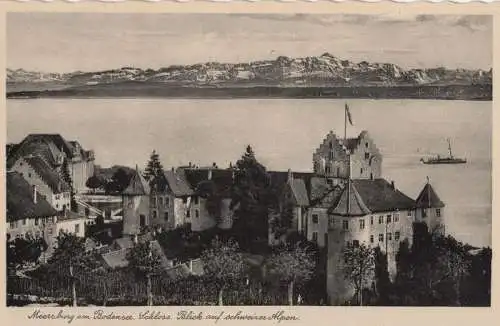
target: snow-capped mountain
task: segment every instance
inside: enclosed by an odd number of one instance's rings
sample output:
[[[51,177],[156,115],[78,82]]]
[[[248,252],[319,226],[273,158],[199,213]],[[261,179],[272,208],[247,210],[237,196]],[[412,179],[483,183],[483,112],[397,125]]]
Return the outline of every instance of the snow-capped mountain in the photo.
[[[328,53],[319,56],[296,58],[281,56],[273,60],[256,61],[247,63],[226,63],[210,62],[191,65],[178,66],[170,66],[156,70],[127,67],[112,70],[93,72],[77,72],[65,74],[32,72],[21,69],[13,70],[7,69],[7,84],[51,82],[64,83],[67,87],[76,86],[110,84],[129,81],[140,82],[163,83],[167,85],[198,86],[270,86],[379,86],[422,85],[455,85],[492,84],[492,71],[456,69],[452,70],[443,68],[425,69],[410,69],[406,70],[394,64],[388,63],[369,63],[365,61],[357,63],[347,60],[343,60]]]

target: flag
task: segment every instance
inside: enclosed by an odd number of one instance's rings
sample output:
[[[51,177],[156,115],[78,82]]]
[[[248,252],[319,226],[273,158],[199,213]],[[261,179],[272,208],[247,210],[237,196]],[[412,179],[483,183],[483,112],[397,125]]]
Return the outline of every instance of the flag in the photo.
[[[351,115],[348,104],[346,102],[345,106],[345,110],[350,124],[352,126],[353,124]]]

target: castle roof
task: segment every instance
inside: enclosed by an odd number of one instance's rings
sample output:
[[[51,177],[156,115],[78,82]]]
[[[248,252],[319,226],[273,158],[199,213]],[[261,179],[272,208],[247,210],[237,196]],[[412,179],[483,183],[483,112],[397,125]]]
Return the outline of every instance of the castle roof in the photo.
[[[349,182],[347,186],[343,190],[338,200],[337,204],[330,209],[329,213],[334,215],[347,216],[363,216],[368,214],[371,212],[364,202],[361,196],[357,190],[353,182]]]
[[[309,201],[308,194],[306,188],[305,183],[303,179],[294,179],[290,181],[290,186],[293,193],[296,201],[299,206],[309,206]]]
[[[415,209],[416,205],[415,201],[398,190],[393,187],[389,182],[384,179],[354,179],[349,184],[349,188],[344,188],[343,192],[335,206],[331,209],[331,213],[336,215],[355,216],[364,215],[372,213],[391,212],[393,211]]]
[[[417,207],[420,208],[427,208],[431,207],[436,208],[441,208],[445,206],[436,193],[430,183],[427,183],[422,190],[417,198],[416,203]]]
[[[6,186],[7,194],[7,219],[9,222],[26,218],[52,217],[57,215],[57,211],[47,202],[43,196],[37,193],[37,203],[34,202],[34,194],[33,189],[23,177],[18,172],[7,172],[7,182]]]
[[[150,193],[150,187],[146,180],[144,178],[136,168],[136,171],[132,176],[128,186],[127,187],[122,193],[124,195],[136,196],[147,195]]]
[[[70,186],[62,179],[61,175],[48,165],[47,162],[37,155],[38,156],[28,156],[23,158],[34,170],[40,177],[49,187],[54,193],[66,192],[71,190]]]
[[[164,172],[165,177],[167,185],[174,195],[174,196],[178,197],[189,196],[194,194],[194,190],[192,189],[190,184],[186,178],[186,174],[184,169],[179,169],[175,170],[169,170]]]

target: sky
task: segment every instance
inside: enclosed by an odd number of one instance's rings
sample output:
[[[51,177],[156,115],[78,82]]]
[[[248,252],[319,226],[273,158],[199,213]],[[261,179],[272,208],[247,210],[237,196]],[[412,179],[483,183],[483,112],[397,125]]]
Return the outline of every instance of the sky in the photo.
[[[279,54],[292,57],[317,56],[327,52],[340,58],[354,61],[387,62],[397,64],[404,68],[428,68],[442,66],[449,68],[488,69],[492,67],[492,16],[444,16],[428,15],[402,16],[291,14],[284,15],[242,14],[186,14],[34,13],[7,13],[7,68],[50,72],[94,71],[129,66],[155,69],[172,65],[192,64],[212,61],[236,63],[276,58]]]

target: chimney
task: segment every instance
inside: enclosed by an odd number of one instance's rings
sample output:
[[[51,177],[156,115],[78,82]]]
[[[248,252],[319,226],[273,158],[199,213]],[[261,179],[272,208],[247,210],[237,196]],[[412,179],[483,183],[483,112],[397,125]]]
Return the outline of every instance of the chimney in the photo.
[[[36,205],[37,201],[37,186],[35,185],[32,186],[33,190],[33,201]]]
[[[212,166],[215,170],[217,168],[217,164],[214,162],[213,162]]]
[[[188,165],[190,169],[192,166],[192,162],[189,162],[189,165]]]
[[[190,272],[193,272],[193,263],[192,258],[189,262],[189,268]]]
[[[393,181],[391,181],[391,187],[394,191],[395,187],[395,182]]]
[[[207,179],[210,180],[212,179],[212,169],[209,168],[208,171],[208,175]]]

